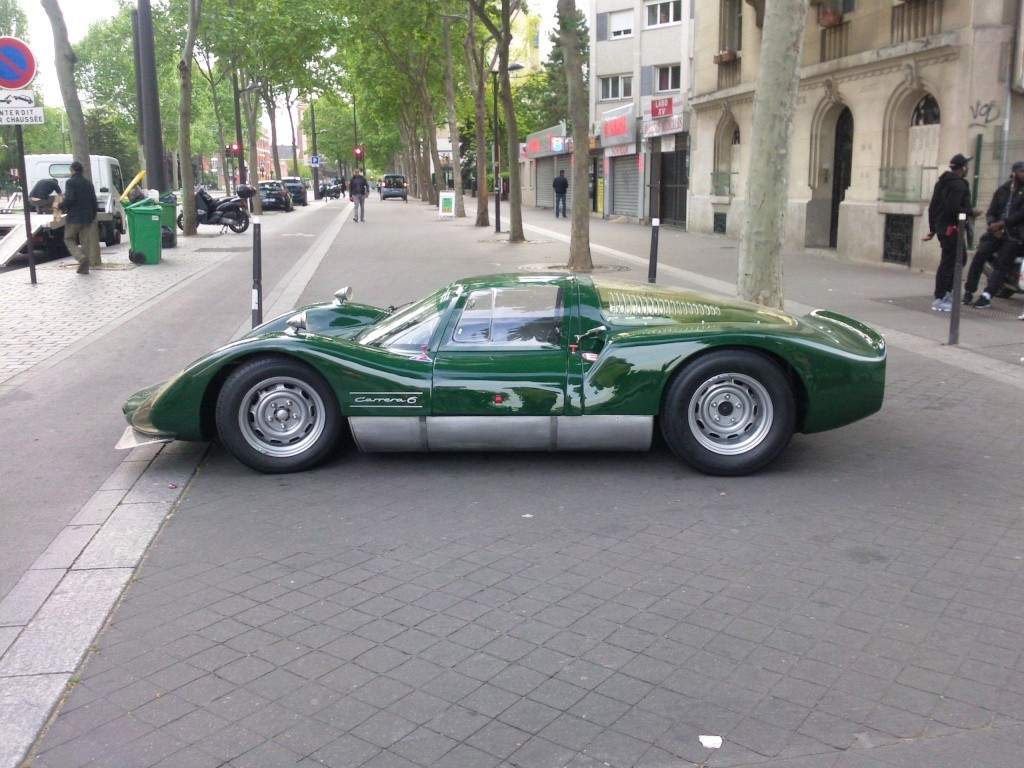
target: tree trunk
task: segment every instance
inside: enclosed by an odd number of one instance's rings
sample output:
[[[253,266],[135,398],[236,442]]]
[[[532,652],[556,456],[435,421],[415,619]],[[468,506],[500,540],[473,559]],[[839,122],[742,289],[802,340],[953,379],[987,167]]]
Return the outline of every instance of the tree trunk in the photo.
[[[63,14],[57,0],[41,0],[41,4],[49,19],[54,38],[55,64],[59,86],[67,117],[73,158],[83,165],[85,176],[91,180],[91,168],[89,139],[86,123],[79,98],[75,75],[76,55],[70,44]]]
[[[180,83],[179,118],[179,155],[182,181],[181,186],[182,190],[183,232],[185,236],[195,235],[197,230],[197,221],[195,197],[195,181],[192,162],[191,133],[193,85],[192,72],[193,55],[202,9],[202,0],[189,0],[186,38],[178,68]]]
[[[423,114],[424,134],[427,139],[426,155],[427,178],[431,178],[429,171],[433,167],[434,172],[430,187],[431,191],[429,202],[436,206],[439,200],[441,166],[438,148],[435,114],[433,103],[426,88],[426,83],[422,83],[421,98]]]
[[[292,111],[292,107],[295,103],[290,99],[286,99],[286,103],[289,119],[291,134],[291,139],[292,157],[294,169],[294,175],[298,175],[298,162],[296,133],[294,117]]]
[[[571,271],[592,271],[593,264],[589,240],[590,227],[589,198],[589,157],[589,99],[583,79],[583,64],[577,10],[575,0],[558,0],[559,36],[564,58],[564,69],[567,83],[569,114],[572,126],[573,152],[572,184],[573,194],[570,249],[568,266]]]
[[[457,114],[456,109],[456,98],[450,30],[450,20],[447,14],[448,6],[446,1],[444,24],[444,42],[446,62],[445,77],[447,114],[452,147],[451,160],[454,176],[455,208],[455,218],[461,218],[466,217],[463,195],[462,167]]]
[[[482,227],[489,227],[489,189],[487,169],[486,142],[486,91],[484,85],[484,68],[486,40],[477,46],[475,15],[472,5],[469,10],[468,32],[464,45],[466,56],[470,90],[474,99],[475,111],[475,127],[477,210],[475,226]]]
[[[271,151],[273,168],[271,173],[269,174],[270,178],[280,178],[279,164],[277,131],[276,126],[276,101],[272,86],[268,84],[261,89],[261,95],[264,101],[265,108],[267,109],[271,128]],[[258,169],[257,165],[257,178],[259,178]]]
[[[245,119],[246,138],[248,145],[248,175],[246,181],[248,185],[258,189],[258,178],[254,181],[254,169],[258,169],[257,145],[261,112],[259,94],[253,91],[248,91],[241,95],[240,100]],[[257,215],[262,214],[262,205],[260,196],[257,192],[249,202],[254,208],[253,213]],[[248,75],[247,80],[251,82],[253,78]]]
[[[751,164],[747,182],[747,203],[741,236],[737,287],[740,298],[762,305],[782,309],[784,303],[782,253],[790,167],[790,146],[799,77],[799,68],[809,0],[774,0],[766,6],[758,81],[754,97],[751,154],[758,161]]]

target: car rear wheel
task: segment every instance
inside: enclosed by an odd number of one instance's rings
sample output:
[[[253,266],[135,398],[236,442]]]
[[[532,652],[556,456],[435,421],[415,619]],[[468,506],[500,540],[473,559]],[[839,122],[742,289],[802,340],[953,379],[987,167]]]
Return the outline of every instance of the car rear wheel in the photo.
[[[666,442],[679,458],[697,470],[711,475],[738,476],[754,473],[770,463],[788,444],[794,431],[796,409],[791,385],[783,372],[773,361],[754,351],[724,350],[706,355],[684,369],[674,380],[668,389],[660,421]]]
[[[264,357],[245,363],[229,376],[219,394],[216,409],[216,422],[221,441],[238,460],[257,471],[272,473],[285,473],[308,469],[320,463],[334,450],[340,439],[342,418],[335,396],[326,380],[316,371],[302,362],[280,357]]]

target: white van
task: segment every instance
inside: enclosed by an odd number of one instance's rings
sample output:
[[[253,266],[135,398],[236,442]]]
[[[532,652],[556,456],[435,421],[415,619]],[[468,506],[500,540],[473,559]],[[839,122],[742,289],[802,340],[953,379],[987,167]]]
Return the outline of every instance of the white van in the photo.
[[[126,233],[126,217],[120,198],[125,188],[125,184],[118,159],[108,156],[91,155],[91,176],[97,195],[97,220],[99,224],[100,240],[109,246],[120,243],[122,234]],[[63,190],[66,179],[72,175],[69,169],[74,157],[70,154],[25,155],[27,186],[29,190],[41,179],[52,178],[57,180]]]

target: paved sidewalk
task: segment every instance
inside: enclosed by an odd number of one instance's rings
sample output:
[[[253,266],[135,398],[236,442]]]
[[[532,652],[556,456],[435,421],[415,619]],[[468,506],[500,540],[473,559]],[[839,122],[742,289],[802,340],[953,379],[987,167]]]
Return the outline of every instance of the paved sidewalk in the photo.
[[[505,457],[352,457],[297,478],[255,477],[213,446],[176,446],[135,450],[0,606],[0,764],[15,766],[68,682],[75,683],[37,750],[33,766],[112,765],[564,765],[583,766],[782,765],[809,768],[1011,764],[1024,740],[1022,581],[1019,482],[964,498],[968,481],[1019,475],[1021,435],[978,466],[1000,426],[982,424],[968,435],[979,402],[1005,402],[1024,391],[1023,326],[1007,313],[964,312],[964,348],[943,347],[948,320],[929,312],[931,276],[904,269],[837,262],[822,253],[787,255],[788,310],[828,305],[880,327],[893,349],[885,415],[822,438],[802,440],[774,472],[748,482],[696,481],[669,457],[517,457],[514,496]],[[420,296],[427,279],[564,263],[568,224],[527,211],[529,244],[514,247],[464,221],[441,223],[412,202],[399,214],[373,206],[367,224],[337,240],[327,231],[268,292],[280,309],[327,297],[344,279],[357,287],[357,300],[380,302]],[[0,390],[41,366],[57,366],[80,344],[167,293],[202,279],[213,265],[182,250],[164,275],[138,274],[133,290],[91,316],[76,283],[55,271],[51,299],[0,330],[2,343],[31,328],[60,328],[37,359],[13,364]],[[736,243],[662,230],[659,279],[732,294]],[[646,227],[594,221],[595,262],[629,266],[633,280],[646,278]],[[724,735],[720,752],[703,747],[698,735]],[[112,623],[94,640],[119,595]],[[10,295],[37,298],[12,284]]]

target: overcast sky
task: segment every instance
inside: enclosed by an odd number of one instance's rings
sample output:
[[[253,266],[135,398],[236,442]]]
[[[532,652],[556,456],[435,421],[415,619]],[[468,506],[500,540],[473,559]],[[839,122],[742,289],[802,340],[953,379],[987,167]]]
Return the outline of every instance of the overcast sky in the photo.
[[[62,106],[54,61],[53,35],[47,16],[38,0],[20,0],[20,4],[28,19],[29,27],[29,45],[37,60],[37,74],[35,86],[41,90],[48,106]],[[116,14],[118,6],[117,0],[57,0],[63,13],[70,41],[73,45],[85,36],[90,25],[97,20],[109,18]],[[130,45],[132,41],[126,41],[126,45]]]

